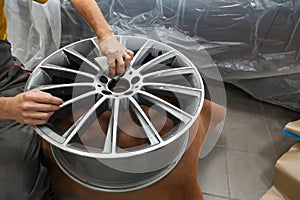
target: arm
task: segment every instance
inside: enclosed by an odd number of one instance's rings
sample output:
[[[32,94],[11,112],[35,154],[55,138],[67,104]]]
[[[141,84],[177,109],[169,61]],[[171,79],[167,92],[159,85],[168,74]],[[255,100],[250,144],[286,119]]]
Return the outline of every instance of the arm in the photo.
[[[13,97],[0,97],[0,120],[14,120],[21,123],[29,124],[34,125],[38,125],[45,124],[57,109],[58,110],[63,102],[60,98],[54,97],[50,94],[35,89],[27,92],[21,93]]]
[[[95,32],[96,35],[99,41],[100,55],[108,56],[109,72],[113,78],[116,74],[122,74],[126,70],[124,69],[130,66],[130,62],[133,56],[133,52],[127,49],[118,42],[115,37],[114,33],[112,29],[107,22],[95,0],[70,0],[73,6],[81,15],[85,19]],[[118,68],[116,73],[116,65]]]
[[[89,24],[93,29],[95,33],[98,38],[100,43],[113,36],[114,36],[114,33],[112,29],[107,22],[96,2],[95,0],[70,0],[73,6]]]

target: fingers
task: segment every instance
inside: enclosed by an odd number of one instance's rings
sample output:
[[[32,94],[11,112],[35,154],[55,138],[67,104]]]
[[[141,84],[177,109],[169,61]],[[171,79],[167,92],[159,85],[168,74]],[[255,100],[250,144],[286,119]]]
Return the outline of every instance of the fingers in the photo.
[[[32,112],[30,116],[32,119],[41,120],[47,120],[55,113],[53,112]]]
[[[110,60],[109,65],[109,74],[112,78],[113,77],[117,75],[122,75],[126,70],[126,69],[130,67],[132,58],[133,58],[134,54],[132,51],[126,49],[126,51],[124,51],[123,55],[117,58],[112,58],[108,60]]]
[[[111,77],[115,77],[116,75],[116,65],[115,61],[113,61],[109,63],[109,74]]]
[[[54,113],[55,112],[34,112],[30,113],[26,113],[29,115],[25,118],[24,123],[34,125],[41,125],[46,124],[49,119]]]
[[[126,71],[127,70],[125,69],[130,67],[130,63],[135,53],[127,49],[118,41],[116,37],[112,36],[103,41],[102,40],[99,44],[99,52],[100,56],[106,56],[108,59],[109,70],[109,74],[112,78],[113,77],[117,75],[121,75]]]
[[[15,97],[15,111],[13,112],[15,117],[13,118],[17,121],[22,123],[34,125],[38,125],[45,124],[48,120],[54,113],[56,111],[60,109],[60,106],[63,102],[63,100],[57,97],[52,96],[50,93],[48,93],[35,89],[34,90],[28,91],[20,94]]]
[[[124,73],[125,71],[125,64],[122,57],[120,57],[116,59],[117,63],[117,67],[118,66],[116,70],[117,70],[117,74],[120,75]]]
[[[131,63],[132,57],[133,59],[133,52],[129,51],[132,53],[132,56],[129,52],[124,55],[125,65],[126,68],[129,68]]]
[[[47,104],[59,106],[60,105],[63,103],[63,100],[57,97],[52,96],[50,93],[48,93],[38,90],[33,90],[30,92],[24,93],[23,99],[25,100],[23,101],[28,101],[43,104]]]
[[[134,56],[134,52],[130,50],[126,49],[125,52],[126,50],[127,56],[128,54],[131,58],[131,60]]]
[[[22,110],[25,111],[43,112],[54,112],[61,108],[60,107],[59,105],[48,104],[44,103],[39,103],[27,102],[29,103],[24,103],[22,106]]]
[[[33,111],[24,111],[19,114],[19,115],[16,119],[17,122],[33,125],[40,125],[45,124],[54,113],[54,111],[52,112]]]

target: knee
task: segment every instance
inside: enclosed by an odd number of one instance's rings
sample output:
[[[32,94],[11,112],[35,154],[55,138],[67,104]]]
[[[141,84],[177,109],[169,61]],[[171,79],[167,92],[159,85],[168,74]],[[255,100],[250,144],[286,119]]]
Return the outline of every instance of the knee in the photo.
[[[19,163],[21,163],[36,159],[38,158],[39,150],[39,140],[33,129],[29,126],[21,124],[14,122],[8,122],[4,125],[0,126],[1,131],[0,132],[0,152],[2,152],[0,156],[0,165]]]

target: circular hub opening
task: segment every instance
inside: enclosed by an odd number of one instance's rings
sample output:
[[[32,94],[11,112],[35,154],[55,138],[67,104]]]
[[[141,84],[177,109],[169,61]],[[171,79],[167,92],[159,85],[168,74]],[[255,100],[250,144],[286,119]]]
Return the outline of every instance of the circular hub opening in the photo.
[[[121,79],[112,79],[108,84],[108,86],[109,90],[110,90],[116,93],[122,93],[126,91],[130,88],[130,84],[129,81],[123,78],[119,78]]]

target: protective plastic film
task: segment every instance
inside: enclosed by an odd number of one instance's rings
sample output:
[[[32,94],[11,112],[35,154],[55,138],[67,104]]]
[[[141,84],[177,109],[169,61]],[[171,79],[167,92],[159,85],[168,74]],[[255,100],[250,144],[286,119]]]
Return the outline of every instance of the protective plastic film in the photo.
[[[59,1],[54,0],[50,0],[45,4],[40,4],[33,1],[22,0],[18,1],[5,1],[5,7],[8,23],[8,39],[12,44],[12,52],[28,69],[32,69],[36,66],[48,55],[59,48],[61,35],[60,6]]]
[[[97,0],[106,18],[118,34],[143,35],[163,42],[172,43],[177,46],[183,47],[189,53],[204,50],[212,57],[218,68],[224,81],[231,83],[243,89],[258,99],[281,105],[296,110],[300,110],[300,97],[298,93],[300,81],[299,53],[298,53],[300,38],[298,25],[300,20],[299,1],[295,0],[206,0],[118,0],[111,1],[104,0]],[[64,0],[61,5],[62,11],[62,45],[84,38],[91,37],[93,33],[82,19],[78,19],[78,15],[68,1]],[[209,71],[206,64],[206,72]],[[196,41],[191,44],[191,40]]]

